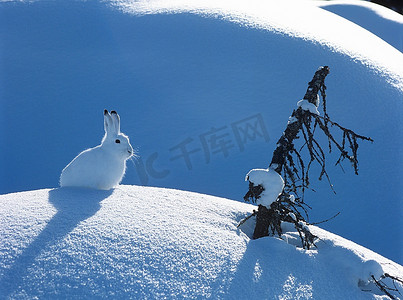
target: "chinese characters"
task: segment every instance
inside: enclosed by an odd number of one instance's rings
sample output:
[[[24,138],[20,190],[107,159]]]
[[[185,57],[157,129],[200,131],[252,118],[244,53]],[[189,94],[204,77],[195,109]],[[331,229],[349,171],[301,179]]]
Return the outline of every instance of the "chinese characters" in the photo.
[[[232,123],[228,126],[223,126],[218,128],[213,127],[197,136],[188,137],[181,141],[177,144],[169,148],[169,159],[170,163],[177,163],[182,161],[188,170],[194,169],[192,163],[199,152],[203,154],[205,164],[209,164],[214,157],[218,157],[227,158],[231,153],[237,149],[242,152],[245,151],[247,144],[259,140],[269,142],[270,139],[261,114],[257,114]],[[168,169],[158,170],[155,165],[159,154],[155,152],[144,161],[140,157],[135,163],[136,169],[140,180],[143,185],[147,184],[150,177],[157,179],[161,179],[167,177],[170,172]]]

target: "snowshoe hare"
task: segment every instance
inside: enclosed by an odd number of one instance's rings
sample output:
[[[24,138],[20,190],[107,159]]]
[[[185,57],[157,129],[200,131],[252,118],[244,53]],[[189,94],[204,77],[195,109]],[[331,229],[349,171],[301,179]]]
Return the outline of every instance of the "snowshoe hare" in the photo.
[[[60,177],[60,186],[64,187],[69,186],[84,187],[104,190],[108,190],[114,187],[120,183],[125,173],[126,165],[126,160],[130,158],[133,154],[133,149],[127,136],[120,132],[120,118],[116,111],[109,112],[104,109],[104,124],[105,134],[100,145],[83,151],[70,162],[63,170]]]

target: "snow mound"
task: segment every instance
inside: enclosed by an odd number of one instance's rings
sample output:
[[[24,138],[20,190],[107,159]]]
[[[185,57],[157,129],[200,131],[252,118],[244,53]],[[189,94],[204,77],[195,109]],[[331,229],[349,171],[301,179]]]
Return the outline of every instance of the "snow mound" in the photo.
[[[337,0],[333,1],[313,1],[314,4],[324,9],[334,13],[342,17],[351,21],[373,33],[393,46],[397,49],[403,52],[403,16],[396,12],[383,6],[368,1],[350,0],[346,1],[342,0]]]
[[[245,181],[250,181],[248,182],[254,183],[255,186],[260,185],[265,189],[261,194],[259,199],[256,203],[269,207],[272,202],[276,201],[277,197],[282,193],[284,186],[284,181],[282,177],[276,172],[272,170],[268,169],[254,169],[250,171],[246,176]]]
[[[326,79],[328,114],[340,124],[372,138],[376,142],[360,144],[360,176],[354,176],[345,164],[346,172],[332,166],[338,159],[336,154],[327,161],[329,174],[337,194],[333,195],[327,184],[312,184],[316,192],[306,196],[312,208],[311,221],[319,221],[341,211],[340,217],[322,225],[326,229],[346,237],[402,264],[402,161],[401,151],[403,147],[401,113],[403,109],[403,56],[401,52],[365,29],[335,14],[315,6],[315,1],[224,1],[220,0],[130,1],[0,1],[0,104],[6,112],[0,119],[0,194],[58,186],[59,173],[69,161],[82,150],[97,144],[101,138],[100,114],[107,106],[120,112],[125,121],[124,130],[131,139],[139,158],[129,163],[123,184],[147,185],[194,191],[242,201],[248,185],[242,182],[244,175],[254,166],[266,166],[297,99],[301,99],[309,81],[318,66],[329,65],[331,72]],[[374,27],[382,28],[381,19],[371,19]],[[320,145],[327,145],[327,139],[322,140]]]
[[[370,273],[379,276],[383,271],[395,276],[403,274],[403,267],[367,249],[316,227],[311,228],[320,238],[317,250],[302,250],[277,238],[266,238],[252,240],[236,226],[242,218],[254,208],[250,205],[211,196],[176,190],[130,186],[120,186],[112,191],[103,191],[69,188],[23,192],[0,196],[0,294],[2,299],[65,298],[116,298],[154,299],[158,298],[269,299],[379,299],[375,288],[372,292],[362,291]]]
[[[399,56],[400,52],[386,42],[382,43],[376,41],[377,37],[360,26],[351,23],[335,14],[329,12],[316,6],[315,1],[301,1],[297,0],[277,1],[264,1],[254,0],[246,1],[238,0],[234,1],[222,0],[172,0],[168,1],[160,0],[141,0],[137,1],[125,0],[109,0],[114,5],[127,13],[139,14],[183,13],[187,12],[212,17],[218,17],[247,26],[284,34],[296,38],[306,39],[326,46],[337,52],[342,53],[373,67],[390,78],[392,84],[403,90],[401,67],[402,60]],[[370,49],[367,44],[377,43],[377,47]],[[398,62],[393,59],[398,58]]]

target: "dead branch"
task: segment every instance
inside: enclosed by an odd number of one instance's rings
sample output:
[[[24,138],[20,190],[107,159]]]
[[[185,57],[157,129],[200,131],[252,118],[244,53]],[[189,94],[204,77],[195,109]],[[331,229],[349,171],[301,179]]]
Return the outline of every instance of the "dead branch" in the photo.
[[[310,169],[313,163],[317,163],[320,167],[319,181],[325,176],[334,192],[333,187],[326,169],[326,157],[325,152],[314,136],[318,128],[327,136],[329,152],[332,151],[333,146],[340,152],[340,156],[335,165],[339,165],[345,159],[351,162],[355,173],[358,174],[358,140],[374,141],[370,138],[360,135],[349,129],[343,127],[331,120],[327,112],[326,88],[324,81],[329,72],[329,67],[325,66],[318,69],[309,84],[303,100],[314,106],[314,110],[303,108],[301,104],[292,113],[286,128],[278,141],[270,163],[269,168],[275,171],[283,177],[285,184],[283,193],[268,207],[259,204],[256,214],[256,222],[254,238],[259,238],[270,234],[281,235],[281,222],[290,222],[294,224],[300,236],[304,248],[309,249],[313,244],[314,237],[303,224],[308,224],[299,210],[303,210],[308,219],[307,205],[304,200],[305,191],[310,185]],[[256,203],[264,189],[263,185],[255,185],[249,181],[249,189],[243,200]],[[338,141],[331,132],[330,127],[334,127],[342,132],[342,140]],[[320,116],[315,110],[319,107],[319,92],[322,97],[324,117]],[[294,143],[298,140],[302,140],[302,145],[298,151]],[[303,153],[306,149],[309,160],[305,161]],[[295,220],[289,216],[294,214]]]

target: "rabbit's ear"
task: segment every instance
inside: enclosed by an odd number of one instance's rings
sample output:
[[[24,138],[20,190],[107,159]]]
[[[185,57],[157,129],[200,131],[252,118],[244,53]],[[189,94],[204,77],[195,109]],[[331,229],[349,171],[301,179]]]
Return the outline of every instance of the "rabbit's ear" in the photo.
[[[112,118],[109,112],[105,108],[104,113],[104,126],[105,132],[106,134],[113,133],[115,129],[114,128],[114,123]]]
[[[120,132],[120,118],[116,111],[112,110],[114,111],[111,111],[111,117],[112,117],[115,128],[116,133],[119,134]]]

